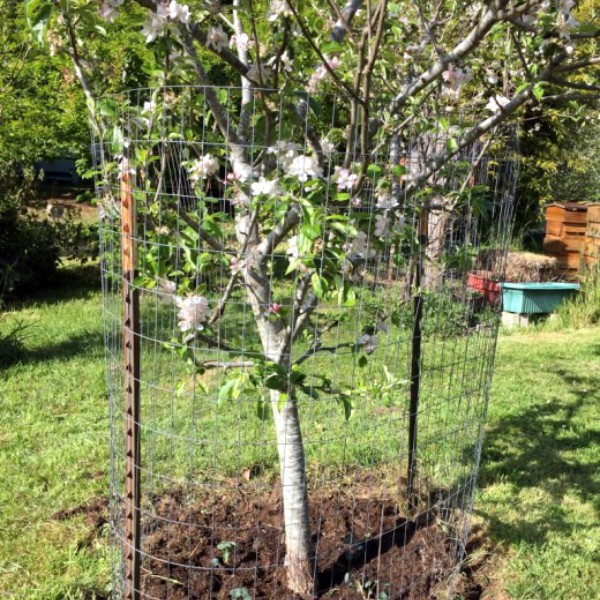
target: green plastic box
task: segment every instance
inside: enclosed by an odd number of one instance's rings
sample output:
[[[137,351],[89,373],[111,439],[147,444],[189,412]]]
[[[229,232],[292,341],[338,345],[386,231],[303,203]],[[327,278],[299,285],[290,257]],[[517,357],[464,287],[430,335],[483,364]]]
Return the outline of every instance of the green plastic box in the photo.
[[[579,284],[561,283],[552,282],[546,283],[510,283],[506,282],[500,284],[502,289],[503,310],[508,312],[522,314],[551,313],[566,299],[579,290]]]

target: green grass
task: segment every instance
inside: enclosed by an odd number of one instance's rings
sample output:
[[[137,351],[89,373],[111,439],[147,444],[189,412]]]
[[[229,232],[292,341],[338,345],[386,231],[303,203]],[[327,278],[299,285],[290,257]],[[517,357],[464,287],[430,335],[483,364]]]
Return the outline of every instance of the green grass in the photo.
[[[101,316],[102,300],[92,272],[90,280],[73,279],[73,272],[61,288],[15,307],[0,323],[0,333],[18,321],[27,326],[23,349],[0,350],[0,467],[3,483],[0,489],[0,597],[15,599],[91,599],[109,591],[110,567],[106,530],[97,535],[82,513],[59,521],[55,512],[82,506],[108,493],[108,412]],[[600,531],[598,525],[600,506],[600,332],[590,329],[561,333],[534,330],[504,336],[500,339],[476,512],[504,560],[493,574],[498,585],[516,599],[600,599]],[[193,416],[185,390],[182,397],[170,394],[166,412],[155,402],[155,425],[207,437],[207,450],[219,456],[203,455],[200,446],[192,464],[187,444],[163,449],[155,438],[154,465],[176,467],[183,478],[194,471],[226,467],[233,473],[253,462],[250,440],[266,443],[258,459],[273,463],[272,423],[256,419],[254,405],[237,403],[237,412],[218,409],[214,403],[199,404]],[[405,405],[392,394],[374,406],[362,404],[349,424],[345,423],[341,406],[306,402],[302,409],[311,424],[307,431],[309,460],[316,464],[341,462],[365,466],[397,459],[398,427],[404,427]],[[447,375],[438,370],[424,378],[422,405],[430,408],[432,417],[421,422],[422,466],[460,443],[466,453],[473,452],[458,423],[478,416],[476,398],[483,380],[473,381],[454,373],[461,387],[449,391]],[[475,344],[466,336],[456,336],[437,343],[435,353],[426,353],[433,366],[444,364],[444,353],[464,352],[468,362],[484,367],[479,357],[488,349],[489,338],[481,336]],[[243,436],[234,443],[226,435],[214,446],[215,435],[236,426],[243,417]],[[406,338],[402,349],[379,347],[376,356],[406,360]],[[334,373],[340,382],[348,377],[350,367],[340,358]],[[344,430],[352,443],[344,449],[335,445]],[[180,403],[185,417],[178,422],[170,411]],[[451,482],[461,466],[451,473],[438,474]],[[440,425],[454,432],[440,439]],[[373,377],[369,366],[362,377]]]
[[[474,510],[487,526],[491,539],[506,550],[504,567],[496,575],[500,585],[515,599],[582,600],[600,599],[600,328],[565,332],[525,332],[500,338],[485,441],[479,491]]]
[[[107,590],[110,570],[104,540],[91,538],[84,515],[60,521],[53,517],[56,511],[77,507],[107,493],[108,417],[105,386],[100,293],[76,281],[75,289],[71,285],[22,305],[6,315],[1,326],[8,328],[17,319],[27,325],[24,347],[20,352],[8,354],[6,347],[0,357],[0,471],[2,478],[0,489],[0,598],[60,599],[90,598]]]

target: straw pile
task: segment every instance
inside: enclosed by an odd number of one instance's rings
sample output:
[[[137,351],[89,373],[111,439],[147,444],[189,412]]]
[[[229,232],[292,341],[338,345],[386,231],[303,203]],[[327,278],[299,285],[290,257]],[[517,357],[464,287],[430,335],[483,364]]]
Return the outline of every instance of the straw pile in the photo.
[[[478,257],[478,268],[494,272],[494,279],[509,282],[545,282],[558,280],[561,274],[557,258],[528,252],[508,252],[505,264],[503,266],[501,252],[495,251],[482,251]]]
[[[549,256],[525,252],[509,252],[507,258],[505,269],[505,280],[509,282],[544,282],[556,280],[559,276],[560,272],[558,261],[556,257]]]

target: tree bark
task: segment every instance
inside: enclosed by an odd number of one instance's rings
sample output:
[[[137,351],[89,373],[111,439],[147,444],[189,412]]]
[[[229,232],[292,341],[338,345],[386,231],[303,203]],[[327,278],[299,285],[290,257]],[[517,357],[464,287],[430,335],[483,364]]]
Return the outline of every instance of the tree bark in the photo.
[[[300,420],[294,390],[290,388],[284,400],[280,391],[271,389],[270,398],[276,431],[283,504],[286,552],[286,570],[289,589],[302,598],[313,598],[315,588],[313,563],[314,555],[311,537],[305,459]],[[286,365],[289,358],[290,333],[282,321],[268,318],[268,307],[271,301],[271,291],[264,263],[260,258],[260,254],[252,253],[259,244],[259,238],[247,216],[238,215],[236,226],[239,241],[248,237],[254,241],[246,255],[250,265],[243,275],[247,298],[253,312],[265,358],[279,365]]]
[[[289,589],[304,598],[312,598],[314,594],[314,552],[311,537],[305,459],[299,416],[296,401],[293,395],[289,395],[284,404],[280,407],[281,394],[277,391],[271,391],[271,402],[276,430],[283,501],[286,550],[286,569]]]

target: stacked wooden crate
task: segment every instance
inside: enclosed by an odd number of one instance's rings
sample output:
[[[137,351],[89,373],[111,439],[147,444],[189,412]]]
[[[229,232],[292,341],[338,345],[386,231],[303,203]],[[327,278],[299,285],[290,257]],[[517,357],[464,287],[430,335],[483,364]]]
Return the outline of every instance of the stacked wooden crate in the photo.
[[[558,202],[546,206],[546,234],[543,245],[544,253],[557,259],[559,268],[566,279],[576,280],[580,268],[586,237],[587,215],[588,205],[574,202]]]
[[[583,255],[584,263],[589,267],[600,265],[600,205],[596,204],[588,206],[587,217],[587,223],[583,251]]]

